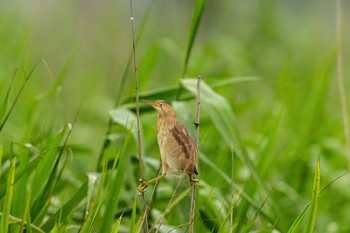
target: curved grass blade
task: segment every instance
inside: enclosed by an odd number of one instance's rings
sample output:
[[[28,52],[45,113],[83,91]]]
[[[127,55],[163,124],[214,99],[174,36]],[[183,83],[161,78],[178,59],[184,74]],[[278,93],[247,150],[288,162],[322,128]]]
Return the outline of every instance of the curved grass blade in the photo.
[[[0,109],[0,119],[1,121],[6,111],[8,103],[8,101],[11,91],[12,87],[18,71],[21,68],[17,67],[16,68],[13,74],[8,88],[7,89],[7,90],[4,100]]]
[[[304,232],[307,233],[311,233],[314,231],[314,227],[316,222],[316,218],[318,209],[318,204],[320,192],[320,178],[321,172],[320,163],[320,159],[318,159],[316,167],[316,170],[314,180],[314,184],[313,188],[311,206],[310,213],[308,221]]]
[[[243,231],[243,233],[247,233],[251,232],[252,229],[258,216],[262,209],[268,199],[268,196],[264,201],[260,207],[256,212],[253,218],[249,221],[247,225]]]
[[[290,228],[287,233],[290,233],[297,232],[297,226],[298,226],[300,222],[303,218],[306,212],[306,211],[310,205],[311,203],[310,201],[303,209],[299,215],[297,217]]]
[[[0,132],[1,134],[2,130],[10,116],[17,102],[23,91],[25,86],[32,76],[32,75],[37,67],[41,62],[41,61],[39,62],[33,66],[32,70],[30,71],[28,75],[26,75],[25,79],[20,88],[9,110],[5,116],[3,121],[2,122],[0,126]]]
[[[316,170],[314,180],[314,184],[312,196],[312,200],[305,206],[301,212],[297,217],[288,231],[288,233],[299,232],[298,228],[297,227],[302,219],[303,219],[307,209],[311,206],[312,206],[312,208],[310,212],[310,216],[304,232],[313,232],[313,230],[316,218],[317,212],[319,195],[331,184],[343,176],[344,176],[344,174],[341,176],[337,178],[320,191],[320,160],[318,159],[316,167]]]

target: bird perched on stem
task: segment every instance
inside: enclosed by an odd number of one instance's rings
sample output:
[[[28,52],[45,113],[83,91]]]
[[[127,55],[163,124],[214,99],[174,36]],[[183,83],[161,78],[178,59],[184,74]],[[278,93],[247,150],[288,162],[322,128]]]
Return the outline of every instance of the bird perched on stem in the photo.
[[[170,105],[163,100],[152,101],[142,100],[146,103],[153,107],[158,112],[157,125],[157,136],[161,157],[162,167],[162,171],[161,175],[148,181],[141,180],[141,184],[138,188],[140,192],[144,192],[145,188],[150,184],[155,182],[165,177],[167,171],[178,171],[186,173],[189,177],[191,183],[197,183],[198,181],[195,177],[198,173],[197,165],[198,166],[196,151],[196,147],[193,139],[186,128],[177,120],[176,115]]]

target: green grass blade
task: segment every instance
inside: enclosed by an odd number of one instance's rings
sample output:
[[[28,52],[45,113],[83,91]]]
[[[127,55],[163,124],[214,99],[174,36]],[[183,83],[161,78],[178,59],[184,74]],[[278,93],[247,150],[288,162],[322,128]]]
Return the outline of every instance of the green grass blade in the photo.
[[[11,161],[10,175],[9,175],[6,189],[6,193],[5,200],[2,212],[3,212],[1,220],[1,232],[6,233],[8,232],[10,215],[12,203],[13,194],[15,175],[16,163],[17,159],[16,156],[14,156]]]
[[[132,212],[130,222],[131,220],[130,227],[130,232],[132,233],[139,228],[138,227],[138,226],[135,221],[136,221],[137,207],[137,196],[135,196],[133,204]]]
[[[273,166],[273,157],[270,155],[274,155],[273,150],[275,148],[275,144],[277,140],[277,132],[279,128],[282,115],[283,109],[282,105],[278,104],[273,111],[273,116],[267,125],[267,130],[268,134],[266,138],[264,137],[263,141],[259,144],[263,145],[259,152],[257,156],[259,160],[256,167],[258,172],[260,176],[264,176],[269,167]],[[248,212],[251,207],[250,203],[246,201],[242,201],[239,207],[235,216],[235,220],[239,228],[243,223],[239,220],[245,217],[248,213]],[[247,195],[251,196],[255,196],[259,192],[259,188],[254,181],[252,177],[245,183],[245,191]],[[283,212],[282,208],[276,202],[276,209],[278,214],[276,215],[281,216]],[[285,218],[279,218],[279,223],[283,222]],[[278,225],[283,225],[282,223]]]
[[[2,170],[2,166],[3,152],[3,146],[0,142],[0,172]],[[1,177],[1,172],[0,174],[0,179]],[[1,188],[1,184],[0,182],[0,186]],[[1,182],[1,178],[0,180]],[[0,198],[1,200],[1,196]]]
[[[29,163],[25,168],[18,170],[16,168],[16,173],[15,178],[16,176],[15,184],[28,174],[30,174],[35,168],[36,170],[39,163],[43,157],[43,155],[39,155],[31,161]],[[3,184],[1,184],[0,187],[1,187],[0,192],[0,200],[5,194],[5,189]],[[0,183],[4,182],[4,181],[6,177],[1,177],[0,181],[2,182]]]
[[[31,192],[30,188],[27,192],[25,203],[25,209],[22,216],[24,216],[23,217],[20,230],[23,233],[25,228],[27,232],[30,233],[32,232],[31,227],[30,209],[30,200],[31,196]]]
[[[59,219],[61,221],[59,222],[64,222],[67,217],[73,214],[74,209],[84,200],[87,194],[88,184],[87,180],[72,197],[69,201],[63,205],[61,209],[60,209],[55,213],[45,222],[41,228],[45,231],[47,232],[52,229]]]
[[[243,192],[239,192],[236,196],[234,200],[232,200],[229,210],[228,210],[225,218],[221,224],[219,229],[218,232],[219,233],[223,232],[227,232],[226,228],[225,230],[225,225],[229,220],[231,216],[231,214],[234,208],[237,204],[241,197],[242,193]],[[232,228],[235,229],[236,224],[235,226],[234,224]]]
[[[260,207],[256,212],[253,218],[250,220],[249,221],[245,228],[242,232],[244,233],[248,233],[251,232],[254,225],[258,216],[266,202],[268,198],[268,196],[264,201]]]
[[[114,214],[119,204],[119,200],[120,196],[123,186],[124,177],[126,166],[126,148],[129,142],[131,133],[127,133],[123,146],[120,151],[120,155],[115,161],[115,166],[118,161],[118,164],[116,168],[113,168],[111,176],[106,189],[106,193],[108,193],[108,197],[106,200],[105,210],[104,211],[100,228],[100,232],[110,232],[112,224],[114,220],[115,215]]]
[[[17,216],[22,216],[23,220],[25,217],[26,205],[27,197],[30,196],[27,192],[27,186],[29,182],[29,178],[30,174],[26,173],[19,181],[17,177],[16,176],[16,180],[14,183],[14,188],[13,203],[17,203],[12,207],[11,213],[12,215]],[[20,149],[17,157],[19,162],[16,171],[24,170],[28,165],[29,161],[30,155],[26,149],[24,150]],[[15,231],[19,230],[17,226],[13,228],[17,229]],[[24,222],[23,224],[22,222],[23,226],[24,228]]]
[[[92,201],[89,209],[88,212],[89,213],[80,230],[79,231],[79,232],[84,233],[93,232],[93,225],[98,214],[101,206],[101,200],[100,202],[96,200],[94,201]]]
[[[19,90],[15,97],[15,98],[9,110],[5,116],[0,126],[0,132],[1,134],[2,130],[10,116],[14,108],[17,103],[17,102],[23,91],[25,86],[32,76],[34,72],[37,67],[41,62],[40,62],[35,65],[34,66],[26,77]]]
[[[312,233],[314,230],[315,225],[316,221],[316,218],[318,210],[318,206],[320,191],[320,180],[321,172],[320,163],[320,159],[318,159],[316,167],[316,170],[314,180],[314,184],[313,188],[311,204],[310,213],[305,229],[304,233]]]
[[[190,33],[188,41],[185,59],[183,71],[182,76],[184,77],[187,71],[189,61],[192,49],[193,49],[195,38],[197,34],[201,19],[202,19],[202,15],[203,15],[206,3],[206,0],[196,0],[195,2],[194,11],[193,15],[190,29]]]
[[[118,233],[119,231],[119,227],[122,220],[123,214],[118,218],[118,219],[115,225],[112,230],[112,233]]]
[[[49,187],[54,181],[53,177],[56,171],[57,167],[58,160],[60,159],[60,154],[56,148],[59,148],[60,143],[68,129],[71,130],[71,125],[67,124],[57,135],[54,139],[50,146],[51,149],[47,153],[39,164],[32,184],[33,195],[33,203],[31,209],[31,217],[33,218],[33,222],[36,223],[38,214],[44,210],[45,204],[50,191]]]
[[[243,199],[256,209],[259,209],[260,207],[257,202],[253,200],[255,199],[251,197],[240,188],[237,184],[233,183],[232,184],[231,178],[227,175],[208,158],[205,154],[200,151],[199,152],[199,157],[200,162],[205,164],[216,172],[220,177],[224,179],[224,181],[236,191],[242,193],[240,194],[242,198]],[[261,211],[261,214],[267,219],[271,222],[273,222],[273,218],[263,211]]]
[[[16,68],[13,74],[8,88],[1,107],[0,110],[0,122],[5,114],[7,108],[8,102],[12,87],[18,71],[21,68],[17,67]]]
[[[297,228],[300,222],[304,217],[307,209],[309,208],[310,204],[309,202],[303,209],[299,215],[297,217],[293,223],[288,231],[288,233],[300,232],[299,231]]]
[[[103,190],[103,185],[105,181],[107,174],[107,162],[105,162],[103,167],[102,168],[101,178],[100,178],[97,191],[96,198],[95,200],[88,200],[87,205],[87,215],[85,220],[79,232],[86,233],[92,232],[93,230],[94,224],[97,217],[100,212],[101,207],[104,201],[107,194],[108,193]],[[89,185],[94,185],[93,182],[89,182]],[[117,159],[118,159],[119,154],[118,152],[116,160]],[[88,187],[90,188],[88,189],[92,188],[94,187]]]
[[[312,200],[305,206],[301,212],[297,217],[289,229],[288,233],[300,232],[297,228],[301,220],[303,219],[308,208],[312,205],[309,218],[308,222],[305,228],[305,232],[313,232],[313,230],[316,218],[318,205],[318,200],[319,196],[324,189],[325,191],[325,187],[321,192],[320,189],[320,172],[321,174],[320,165],[320,160],[318,159],[316,167],[315,175],[314,180],[314,184],[312,196]],[[329,184],[331,184],[341,177],[343,176],[340,176],[334,180]],[[326,189],[328,186],[327,184]]]

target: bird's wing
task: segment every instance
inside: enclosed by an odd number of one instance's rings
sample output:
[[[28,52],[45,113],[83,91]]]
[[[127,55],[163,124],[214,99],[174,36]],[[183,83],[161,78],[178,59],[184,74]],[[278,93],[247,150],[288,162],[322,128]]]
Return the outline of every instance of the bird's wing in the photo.
[[[182,124],[178,122],[174,125],[174,127],[171,131],[172,135],[177,142],[179,146],[183,152],[187,161],[189,161],[192,166],[193,167],[189,169],[193,172],[198,174],[197,169],[196,149],[195,144],[193,139],[186,128],[185,128],[183,124]]]

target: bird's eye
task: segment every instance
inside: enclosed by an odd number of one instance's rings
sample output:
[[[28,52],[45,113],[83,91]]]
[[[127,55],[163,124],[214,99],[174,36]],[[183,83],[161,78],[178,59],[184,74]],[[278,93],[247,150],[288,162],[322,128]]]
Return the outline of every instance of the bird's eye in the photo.
[[[162,105],[163,104],[159,103],[159,106],[162,107]]]

